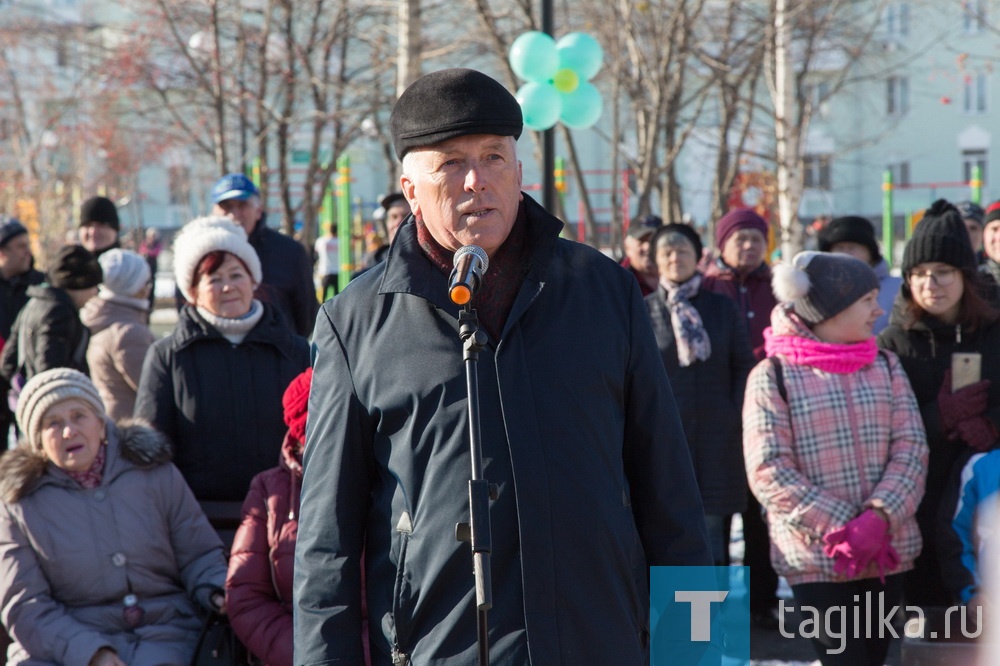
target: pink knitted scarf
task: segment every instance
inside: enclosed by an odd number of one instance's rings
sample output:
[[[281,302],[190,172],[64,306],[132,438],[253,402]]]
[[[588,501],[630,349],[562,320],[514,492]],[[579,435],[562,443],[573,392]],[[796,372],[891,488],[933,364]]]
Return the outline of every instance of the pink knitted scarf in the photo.
[[[875,336],[863,342],[848,344],[827,343],[818,340],[797,335],[773,335],[772,330],[769,326],[764,332],[766,356],[770,357],[780,353],[792,364],[807,365],[828,372],[840,374],[850,374],[875,361],[878,351]]]

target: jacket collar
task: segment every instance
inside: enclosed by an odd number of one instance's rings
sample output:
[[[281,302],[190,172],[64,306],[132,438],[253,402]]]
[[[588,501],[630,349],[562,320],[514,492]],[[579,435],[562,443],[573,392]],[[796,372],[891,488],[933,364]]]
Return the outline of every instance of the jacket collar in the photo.
[[[253,342],[272,346],[289,359],[293,346],[293,335],[286,325],[280,321],[276,308],[264,303],[264,314],[256,326],[247,334],[241,345]],[[199,340],[218,339],[228,342],[221,333],[207,323],[197,312],[196,307],[186,303],[182,308],[178,322],[172,334],[172,338],[177,349],[182,349]]]
[[[416,295],[457,318],[461,309],[447,298],[448,279],[426,256],[419,246],[416,233],[416,225],[410,216],[400,228],[387,256],[378,292],[381,295],[400,293]],[[522,284],[506,322],[505,333],[523,313],[542,287],[554,254],[555,248],[563,223],[549,213],[529,196],[524,194],[523,204],[527,221],[526,241],[531,251],[531,266]]]
[[[124,421],[118,426],[107,420],[107,446],[105,466],[101,486],[106,486],[117,476],[131,468],[150,468],[169,462],[171,458],[171,449],[166,437],[142,421]],[[0,500],[14,504],[43,486],[51,484],[71,488],[76,484],[65,472],[49,464],[43,454],[27,444],[5,452],[0,459]]]
[[[716,275],[723,278],[739,282],[769,281],[771,276],[770,266],[764,261],[758,268],[741,278],[740,274],[732,267],[725,263],[721,257],[717,257],[715,261]]]
[[[0,275],[0,282],[8,284],[11,288],[17,288],[21,286],[32,286],[40,284],[44,281],[45,277],[41,272],[34,268],[33,262],[31,267],[27,272],[12,276],[9,280]]]
[[[57,302],[75,307],[72,300],[67,292],[60,288],[56,288],[46,282],[36,285],[32,285],[28,287],[26,292],[29,297],[34,298],[39,298]]]

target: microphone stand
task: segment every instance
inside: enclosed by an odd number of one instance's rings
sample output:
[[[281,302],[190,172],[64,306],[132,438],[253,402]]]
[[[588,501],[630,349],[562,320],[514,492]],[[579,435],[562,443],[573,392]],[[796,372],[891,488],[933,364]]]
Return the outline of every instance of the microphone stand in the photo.
[[[479,353],[487,345],[487,336],[479,327],[476,312],[467,304],[459,317],[460,337],[463,342],[463,358],[466,370],[471,458],[471,479],[468,486],[470,521],[456,524],[456,539],[470,544],[473,553],[477,614],[478,654],[480,666],[489,666],[488,626],[488,612],[492,607],[491,562],[492,539],[489,511],[489,502],[497,497],[497,487],[483,478],[483,473],[477,366]]]

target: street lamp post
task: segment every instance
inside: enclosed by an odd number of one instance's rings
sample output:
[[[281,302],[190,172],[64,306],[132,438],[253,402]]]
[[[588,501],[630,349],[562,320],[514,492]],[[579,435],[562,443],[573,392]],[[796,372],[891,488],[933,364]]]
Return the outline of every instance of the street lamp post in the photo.
[[[542,154],[543,158],[542,171],[542,203],[544,208],[551,213],[556,213],[555,162],[555,131],[554,127],[543,131],[543,139]],[[541,22],[542,32],[552,36],[554,31],[552,0],[542,0],[541,9]]]

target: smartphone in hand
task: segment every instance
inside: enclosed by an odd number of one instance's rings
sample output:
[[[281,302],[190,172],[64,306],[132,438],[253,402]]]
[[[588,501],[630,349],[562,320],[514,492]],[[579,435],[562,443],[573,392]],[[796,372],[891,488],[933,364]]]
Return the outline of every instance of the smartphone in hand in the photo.
[[[952,354],[951,365],[952,383],[952,393],[956,392],[962,388],[980,381],[981,377],[981,365],[982,355],[976,352],[968,353],[959,353],[957,352]]]

